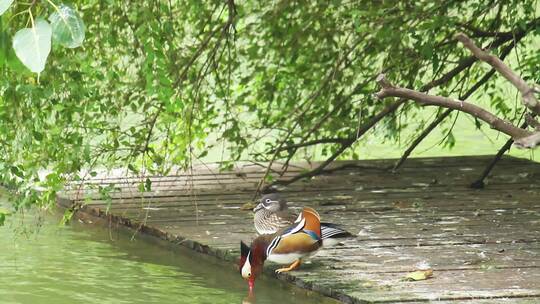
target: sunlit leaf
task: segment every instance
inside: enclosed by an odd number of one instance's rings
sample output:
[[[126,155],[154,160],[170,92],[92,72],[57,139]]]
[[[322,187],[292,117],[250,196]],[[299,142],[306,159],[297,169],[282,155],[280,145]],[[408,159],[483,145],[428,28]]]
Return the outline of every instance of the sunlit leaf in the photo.
[[[15,0],[0,0],[0,15],[4,14],[6,11],[10,6],[13,2]]]
[[[17,56],[24,65],[33,72],[38,73],[44,70],[46,61],[51,49],[51,28],[48,22],[41,19],[37,19],[33,28],[25,28],[18,31],[13,38],[13,48]]]
[[[433,276],[433,271],[432,269],[429,269],[425,270],[419,270],[412,272],[408,273],[405,277],[406,280],[414,281],[418,281],[425,280]]]
[[[68,224],[71,220],[74,214],[74,210],[70,209],[66,209],[64,213],[60,222],[61,227],[62,226]]]
[[[58,10],[51,14],[49,20],[51,23],[53,35],[53,41],[67,48],[75,48],[81,46],[85,37],[85,26],[83,21],[75,10],[65,5],[61,5]]]

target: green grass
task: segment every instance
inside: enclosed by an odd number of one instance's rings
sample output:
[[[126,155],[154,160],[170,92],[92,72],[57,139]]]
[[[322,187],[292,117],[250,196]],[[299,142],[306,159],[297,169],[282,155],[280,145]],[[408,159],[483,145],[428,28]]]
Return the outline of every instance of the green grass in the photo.
[[[445,135],[441,130],[435,130],[412,152],[411,157],[457,156],[466,155],[489,155],[497,153],[507,140],[508,136],[490,128],[484,124],[480,130],[476,129],[474,121],[468,114],[460,113],[453,130],[456,145],[451,148],[445,147],[440,144]],[[366,139],[360,143],[356,151],[358,152],[361,159],[395,158],[399,158],[408,147],[408,142],[404,142],[396,144],[388,143],[384,143],[382,138],[372,132],[366,135]],[[509,155],[517,157],[535,160],[534,150],[523,150],[512,147]],[[402,134],[402,138],[407,138],[409,134]],[[453,119],[446,118],[450,121]],[[420,128],[423,126],[416,126]]]

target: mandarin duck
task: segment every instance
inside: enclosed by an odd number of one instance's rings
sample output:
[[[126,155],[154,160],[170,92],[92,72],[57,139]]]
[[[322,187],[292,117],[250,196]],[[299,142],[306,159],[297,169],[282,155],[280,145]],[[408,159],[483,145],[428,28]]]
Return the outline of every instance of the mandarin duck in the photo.
[[[291,264],[287,267],[277,269],[276,273],[288,272],[299,267],[301,263],[301,259],[309,256],[315,253],[322,245],[320,218],[319,214],[312,208],[305,207],[292,225],[281,229],[275,233],[271,234],[264,234],[259,236],[248,246],[241,240],[241,256],[239,264],[240,272],[243,278],[248,281],[250,293],[253,291],[255,280],[262,271],[264,262],[267,260],[283,265]]]
[[[298,216],[287,208],[287,203],[278,193],[272,193],[263,196],[260,200],[259,204],[252,210],[255,212],[254,219],[254,224],[256,229],[259,234],[271,234],[275,233],[279,230],[292,224]],[[352,237],[352,234],[331,223],[322,222],[321,225],[321,234],[324,247],[332,246],[337,244],[341,241],[346,238]]]

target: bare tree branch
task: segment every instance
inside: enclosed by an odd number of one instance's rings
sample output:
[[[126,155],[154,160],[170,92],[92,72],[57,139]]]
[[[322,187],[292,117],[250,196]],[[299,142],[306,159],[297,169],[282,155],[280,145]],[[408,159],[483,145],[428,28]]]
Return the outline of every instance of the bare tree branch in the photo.
[[[462,33],[456,34],[456,39],[462,43],[467,48],[479,59],[489,64],[499,72],[504,77],[510,82],[521,92],[524,105],[536,114],[540,114],[540,103],[536,98],[534,94],[534,89],[530,86],[518,75],[511,69],[500,59],[496,56],[490,54],[481,49],[468,37]]]
[[[407,100],[401,99],[383,110],[360,128],[358,134],[355,135],[354,140],[351,136],[351,143],[343,144],[340,149],[318,167],[308,172],[299,175],[290,180],[282,181],[276,181],[264,187],[264,191],[276,184],[286,185],[303,178],[314,176],[323,172],[325,167],[329,164],[356,141],[359,137],[372,127],[385,116],[393,112]],[[457,66],[444,75],[422,86],[419,90],[424,92],[445,83],[472,65],[478,59],[474,56],[469,56],[461,60]],[[510,35],[497,36],[496,40],[489,44],[489,48],[496,48],[513,39],[513,46],[518,41],[523,38],[530,29],[536,27],[540,22],[540,17],[528,23],[523,29],[517,30]],[[495,123],[503,122],[502,128],[508,124],[508,128],[520,134],[521,137],[531,134],[526,130],[522,130],[500,119],[494,115],[478,107],[475,107],[485,112],[491,118],[496,118]],[[260,189],[262,185],[262,179],[257,188]],[[364,131],[365,125],[370,127]],[[283,141],[278,148],[283,147]],[[375,122],[371,124],[374,118]],[[255,192],[256,196],[258,191]]]
[[[533,134],[526,137],[515,140],[515,143],[516,147],[521,148],[533,148],[539,145],[540,143],[540,132],[537,132]]]
[[[484,180],[489,174],[496,164],[502,157],[510,148],[514,142],[515,141],[511,138],[507,140],[507,141],[499,150],[495,156],[484,170],[480,177],[475,181],[470,184],[470,188],[476,189],[480,189],[484,188],[485,185]]]
[[[406,160],[412,152],[442,121],[448,117],[453,110],[449,109],[439,116],[427,127],[423,131],[413,142],[403,154],[399,161],[395,165],[393,169],[394,171],[398,169]],[[466,93],[459,97],[460,100],[465,100],[476,91],[490,79],[493,74],[497,71],[493,68],[487,73],[466,92]],[[500,54],[500,59],[503,60],[520,41],[526,35],[520,35],[509,44],[503,48]]]
[[[411,144],[396,163],[393,168],[394,171],[398,169],[406,160],[412,152],[442,121],[452,113],[453,109],[447,109],[444,113],[439,116],[429,125],[422,132]],[[465,100],[490,79],[496,70],[493,68],[486,74],[474,85],[466,93],[459,97],[460,100]],[[503,60],[527,33],[528,29],[524,31],[517,31],[517,34],[510,44],[504,47],[500,54],[500,59]],[[506,33],[495,32],[491,33],[492,34],[504,34],[502,35],[493,35],[499,37],[499,38],[494,44],[498,44],[503,39],[512,39],[515,32],[504,32]],[[493,47],[493,44],[490,46]]]
[[[480,177],[475,181],[470,184],[470,187],[474,189],[480,189],[484,188],[485,185],[484,180],[490,173],[493,168],[494,168],[496,164],[502,157],[511,147],[514,142],[514,140],[510,138],[507,141],[499,150],[495,156],[484,170]],[[520,127],[525,130],[528,126],[528,122],[524,122]]]
[[[274,153],[277,151],[283,151],[292,149],[296,149],[309,146],[321,144],[337,143],[341,143],[341,144],[345,143],[351,139],[347,138],[321,138],[323,139],[318,139],[299,143],[281,147],[279,148],[273,149],[267,152],[268,153]]]
[[[478,59],[474,56],[468,56],[470,57],[463,58],[456,67],[440,78],[433,81],[423,86],[419,91],[426,91],[434,87],[436,87],[448,81],[474,63]],[[521,39],[530,31],[540,25],[540,18],[536,18],[527,24],[524,28],[520,28],[514,31],[512,36],[501,36],[488,45],[490,49],[498,47],[502,45],[510,40],[515,40],[517,41]]]
[[[376,94],[379,99],[383,99],[387,97],[398,97],[413,100],[424,105],[432,105],[462,111],[480,119],[487,123],[493,128],[513,137],[515,139],[519,139],[531,135],[531,133],[515,126],[509,122],[502,119],[496,116],[482,108],[467,102],[450,98],[430,95],[412,90],[404,88],[395,87],[385,78],[384,74],[380,74],[377,79],[377,83],[383,88]]]

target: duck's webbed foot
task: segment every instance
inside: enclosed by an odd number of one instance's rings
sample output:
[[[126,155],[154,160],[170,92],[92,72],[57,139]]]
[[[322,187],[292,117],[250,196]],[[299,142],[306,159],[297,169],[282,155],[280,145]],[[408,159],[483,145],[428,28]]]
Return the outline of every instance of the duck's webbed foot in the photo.
[[[276,269],[275,272],[277,273],[288,272],[297,269],[301,264],[301,259],[297,259],[299,260],[294,261],[289,267]]]

